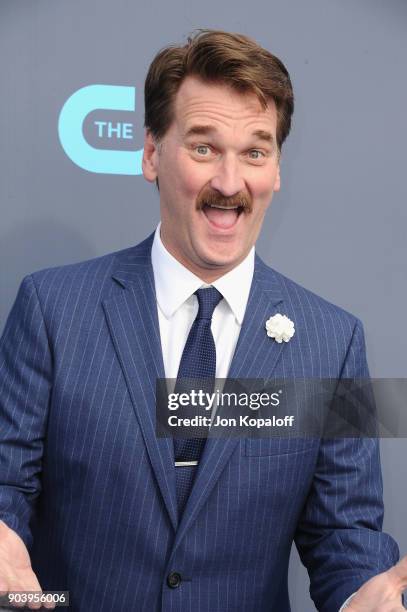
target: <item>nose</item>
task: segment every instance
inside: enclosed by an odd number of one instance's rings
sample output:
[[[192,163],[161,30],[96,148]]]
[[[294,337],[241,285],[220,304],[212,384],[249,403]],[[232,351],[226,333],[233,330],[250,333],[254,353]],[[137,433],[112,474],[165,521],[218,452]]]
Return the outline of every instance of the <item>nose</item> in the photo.
[[[226,156],[220,160],[215,174],[210,183],[211,187],[219,192],[226,197],[230,197],[245,189],[245,183],[240,166],[239,160],[232,156]]]

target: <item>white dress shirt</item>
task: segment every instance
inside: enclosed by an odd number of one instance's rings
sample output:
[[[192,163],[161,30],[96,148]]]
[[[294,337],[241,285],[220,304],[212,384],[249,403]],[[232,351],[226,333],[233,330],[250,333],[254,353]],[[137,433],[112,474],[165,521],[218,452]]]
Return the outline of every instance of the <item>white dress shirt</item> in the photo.
[[[158,308],[158,316],[165,374],[166,378],[176,379],[183,350],[190,330],[198,312],[198,300],[194,293],[198,288],[209,286],[179,262],[168,252],[160,239],[160,224],[155,233],[151,254]],[[255,251],[253,247],[245,259],[235,268],[211,284],[222,294],[223,298],[214,310],[211,327],[216,349],[216,378],[223,378],[227,377],[245,313],[254,271],[254,259]]]

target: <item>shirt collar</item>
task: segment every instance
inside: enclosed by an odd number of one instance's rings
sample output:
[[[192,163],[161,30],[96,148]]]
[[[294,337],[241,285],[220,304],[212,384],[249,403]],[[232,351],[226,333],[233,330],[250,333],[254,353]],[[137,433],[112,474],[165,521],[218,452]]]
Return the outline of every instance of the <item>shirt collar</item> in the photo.
[[[151,254],[157,301],[160,309],[166,318],[171,318],[176,311],[196,290],[205,285],[203,281],[184,266],[167,251],[160,238],[160,223],[155,232]],[[255,250],[253,246],[245,259],[236,267],[211,284],[220,292],[230,307],[237,321],[241,326],[246,308],[253,276]]]

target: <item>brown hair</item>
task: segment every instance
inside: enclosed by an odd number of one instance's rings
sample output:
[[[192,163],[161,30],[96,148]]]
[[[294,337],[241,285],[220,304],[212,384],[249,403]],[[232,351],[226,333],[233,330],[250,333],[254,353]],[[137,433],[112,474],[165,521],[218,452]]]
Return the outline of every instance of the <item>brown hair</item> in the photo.
[[[283,63],[279,59],[250,38],[240,34],[217,30],[199,29],[184,46],[171,45],[162,49],[154,58],[149,68],[145,83],[145,126],[151,133],[154,139],[159,142],[164,136],[173,121],[173,105],[176,94],[185,76],[196,76],[206,82],[223,83],[242,93],[254,93],[265,110],[268,99],[274,99],[277,111],[277,143],[279,151],[290,130],[294,104],[294,97],[289,74]]]

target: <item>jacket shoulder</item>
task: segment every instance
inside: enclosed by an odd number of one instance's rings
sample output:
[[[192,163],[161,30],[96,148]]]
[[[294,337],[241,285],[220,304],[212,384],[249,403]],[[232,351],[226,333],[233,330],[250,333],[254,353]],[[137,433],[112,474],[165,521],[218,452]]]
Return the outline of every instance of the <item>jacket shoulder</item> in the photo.
[[[64,291],[68,290],[71,291],[82,286],[87,283],[100,287],[104,284],[106,280],[110,279],[115,269],[128,262],[133,262],[139,259],[148,257],[151,248],[152,236],[149,236],[146,240],[134,246],[76,263],[42,269],[29,275],[33,281],[39,293],[46,292]]]

